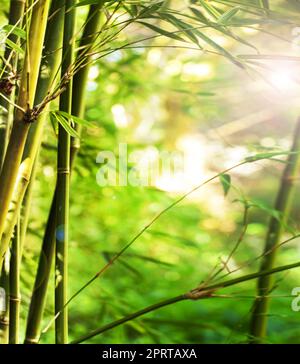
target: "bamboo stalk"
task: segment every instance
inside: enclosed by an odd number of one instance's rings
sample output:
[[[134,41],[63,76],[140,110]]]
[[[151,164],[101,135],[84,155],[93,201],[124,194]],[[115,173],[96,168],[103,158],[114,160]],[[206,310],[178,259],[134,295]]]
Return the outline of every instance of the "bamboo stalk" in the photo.
[[[28,113],[32,110],[35,94],[41,59],[44,38],[47,21],[50,0],[39,0],[33,8],[27,46],[26,49],[24,65],[22,74],[16,111],[11,134],[0,178],[1,189],[0,190],[0,239],[2,236],[9,205],[11,200],[17,178],[18,172],[24,149],[25,143],[32,119],[30,118]],[[1,243],[0,248],[0,270],[2,266],[5,253],[8,247]]]
[[[53,78],[57,73],[58,61],[60,57],[54,56],[60,44],[60,40],[57,34],[61,28],[59,24],[62,23],[55,14],[47,28],[46,38],[45,53],[50,55],[46,62],[51,73],[48,78],[42,78],[39,83],[35,103],[38,104],[43,100],[51,84],[53,84]],[[73,82],[75,92],[72,97],[72,114],[81,118],[84,116],[85,104],[85,100],[84,95],[88,76],[89,66],[82,67],[75,75]],[[103,5],[91,5],[83,32],[79,48],[81,48],[77,55],[77,59],[80,59],[86,51],[85,47],[92,42],[99,27],[101,14],[100,10]],[[38,153],[40,147],[42,136],[44,123],[46,118],[46,113],[43,113],[39,118],[37,123],[32,126],[29,133],[25,147],[24,158],[29,157],[33,159]],[[31,181],[28,190],[29,190],[25,197],[22,222],[21,237],[23,243],[26,234],[28,222],[31,200],[31,186],[34,182],[35,178],[35,167],[32,173]],[[70,159],[72,163],[80,147],[80,139],[71,137],[71,155]],[[50,14],[62,13],[61,8],[61,1],[57,0],[52,3]],[[79,125],[76,125],[77,133],[81,135],[81,129]],[[53,19],[56,19],[54,23]]]
[[[262,271],[272,269],[276,260],[278,250],[277,246],[281,237],[284,227],[288,219],[294,190],[294,182],[299,172],[300,157],[299,153],[300,147],[300,118],[299,118],[295,129],[291,151],[281,178],[280,186],[275,204],[275,209],[280,212],[282,217],[281,222],[273,216],[270,220],[269,226],[264,249],[265,256],[262,259],[260,270]],[[254,343],[259,343],[263,342],[267,328],[267,315],[269,308],[270,298],[267,297],[273,286],[273,276],[262,276],[257,283],[257,296],[262,298],[257,298],[254,303],[250,324],[250,341]],[[271,254],[266,253],[271,251]]]
[[[2,279],[7,280],[6,285],[6,292],[10,292],[9,299],[9,307],[7,304],[7,311],[9,308],[9,317],[8,312],[4,315],[3,320],[4,326],[8,326],[8,317],[9,319],[9,343],[17,343],[18,339],[19,306],[20,304],[19,299],[19,266],[20,262],[19,239],[19,233],[17,238],[13,239],[13,245],[11,262],[9,263],[9,252],[6,253],[6,259],[8,259],[8,263],[3,266],[3,273],[5,274]],[[9,246],[13,230],[18,216],[17,212],[19,209],[29,181],[30,163],[27,159],[22,164],[19,173],[18,179],[12,201],[11,201],[4,231],[1,242],[2,245]],[[3,341],[7,337],[7,333],[3,333]],[[8,264],[10,269],[6,268]]]
[[[15,231],[15,235],[12,240],[12,250],[10,264],[10,273],[9,308],[9,344],[19,344],[20,308],[21,301],[20,288],[20,264],[21,260],[20,253],[20,225],[18,221]]]
[[[27,321],[27,325],[25,343],[30,344],[34,344],[39,342],[40,334],[40,328],[44,310],[47,290],[49,281],[54,252],[56,223],[55,220],[56,210],[57,190],[55,190],[46,226],[43,242],[39,259],[37,272]],[[86,65],[75,74],[73,81],[72,114],[82,118],[84,115],[84,93],[86,88],[89,65]],[[90,7],[80,44],[80,48],[90,42],[92,43],[100,25],[101,9],[102,5],[97,4]],[[72,142],[70,160],[70,167],[71,169],[80,144],[80,140],[72,138]],[[81,56],[82,52],[78,52],[77,59]]]
[[[43,101],[47,94],[53,90],[60,65],[61,59],[61,54],[64,14],[63,8],[61,5],[61,0],[53,0],[50,9],[50,19],[48,23],[45,38],[45,44],[40,71],[40,75],[35,98],[35,104],[39,104]],[[31,178],[27,193],[26,193],[23,204],[23,211],[21,223],[21,249],[23,248],[28,222],[32,197],[32,188],[35,180],[36,172],[36,163],[41,145],[45,122],[46,122],[48,114],[49,105],[48,103],[43,113],[39,115],[37,122],[33,124],[29,131],[23,155],[23,160],[29,158],[33,161],[33,167],[31,173]]]
[[[5,256],[3,267],[1,274],[0,287],[4,289],[5,295],[5,310],[1,312],[0,319],[0,343],[3,344],[8,344],[9,339],[8,335],[9,321],[9,298],[8,294],[9,290],[9,279],[10,257],[10,251],[8,250]]]
[[[62,34],[61,30],[63,21],[63,11],[61,11],[61,4],[60,0],[55,0],[52,5],[50,14],[55,14],[49,22],[45,39],[45,48],[44,52],[45,56],[41,66],[41,72],[43,72],[43,77],[40,77],[35,98],[35,104],[40,103],[46,95],[52,82],[54,81],[54,76],[59,66],[61,54],[60,50],[62,39]],[[43,129],[47,114],[44,112],[39,117],[36,123],[34,123],[29,132],[23,156],[23,160],[29,160],[34,161],[36,160],[42,137]],[[29,189],[28,187],[23,210],[24,214],[21,221],[20,242],[20,255],[22,255],[22,250],[24,242],[25,234],[27,227],[31,197],[32,184],[30,181]],[[35,163],[32,171],[32,164],[28,172],[31,176],[31,180],[34,180],[35,170]],[[15,210],[17,215],[20,212]]]
[[[54,253],[55,244],[54,243],[55,239],[56,219],[56,193],[52,202],[49,216],[46,227],[41,251],[39,259],[37,272],[32,295],[30,303],[26,329],[25,344],[36,344],[39,342],[42,318],[44,311],[47,290]]]
[[[7,100],[2,97],[0,99],[0,171],[1,171],[8,142],[13,115],[13,107]],[[25,5],[25,0],[10,0],[9,19],[9,25],[15,25],[22,26],[22,21]],[[8,294],[6,294],[6,311],[1,313],[0,318],[0,342],[3,344],[8,343],[9,312],[8,298]],[[1,285],[5,290],[5,292],[9,292],[9,251],[6,255],[5,261],[1,273]],[[17,58],[9,47],[6,47],[4,54],[4,60],[10,64],[12,72],[16,73],[17,65]],[[18,38],[15,34],[11,33],[8,38],[10,40],[15,43],[18,43]],[[13,88],[9,99],[14,101],[15,95],[15,88]]]
[[[8,101],[1,97],[0,98],[0,172],[3,163],[7,145],[9,137],[10,127],[10,123],[13,113],[13,108]],[[9,24],[14,25],[18,24],[20,28],[22,25],[22,20],[24,12],[25,0],[10,0],[9,20]],[[17,57],[13,57],[13,50],[8,47],[6,47],[4,55],[4,60],[10,64],[13,72],[16,72],[17,64]],[[17,44],[18,38],[15,34],[11,33],[8,38],[10,40]],[[11,95],[10,94],[10,99],[13,100],[15,95],[14,88]]]
[[[68,342],[68,313],[64,306],[67,300],[68,276],[67,270],[68,262],[69,216],[69,197],[70,159],[70,135],[59,123],[58,140],[57,165],[57,182],[56,217],[56,248],[55,271],[55,313],[62,311],[62,315],[56,320],[55,331],[56,344],[64,344]],[[74,5],[76,4],[76,0],[65,0],[65,7],[64,29],[63,42],[62,79],[69,70],[69,66],[73,64],[75,24],[76,16]],[[60,98],[60,110],[64,111],[71,114],[72,110],[72,78],[65,91]]]
[[[9,212],[8,212],[4,230],[1,241],[1,246],[9,246],[12,234],[17,221],[18,216],[24,195],[29,182],[30,176],[31,166],[31,162],[29,159],[25,159],[20,166],[18,178],[12,200],[9,207]]]
[[[101,10],[103,5],[103,1],[99,1],[99,4],[95,4],[90,6],[89,12],[87,18],[86,24],[84,28],[77,56],[78,61],[83,57],[87,58],[86,61],[87,65],[81,68],[74,76],[73,85],[74,83],[74,89],[72,101],[72,114],[80,118],[84,118],[85,106],[85,97],[86,87],[88,79],[89,68],[89,57],[85,56],[87,46],[91,44],[92,45],[99,30],[101,17]],[[71,157],[73,161],[77,153],[80,148],[80,140],[77,138],[72,138],[71,153]],[[81,126],[76,124],[76,128],[78,135],[81,135]]]

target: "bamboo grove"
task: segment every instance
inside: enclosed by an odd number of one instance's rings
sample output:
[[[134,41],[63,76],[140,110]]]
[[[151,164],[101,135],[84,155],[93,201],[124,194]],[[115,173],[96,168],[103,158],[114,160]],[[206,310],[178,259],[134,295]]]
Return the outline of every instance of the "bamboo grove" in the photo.
[[[217,300],[227,287],[242,287],[244,282],[254,281],[257,286],[248,318],[246,342],[263,344],[267,339],[268,316],[275,279],[280,272],[293,272],[300,268],[300,259],[282,265],[277,262],[282,247],[295,241],[299,236],[296,230],[287,237],[296,181],[299,175],[300,122],[296,122],[289,149],[253,153],[227,168],[219,169],[215,174],[164,206],[141,227],[137,224],[133,238],[122,237],[123,248],[114,252],[90,279],[74,291],[70,292],[68,251],[70,244],[70,207],[72,199],[72,171],[76,166],[81,147],[82,133],[92,125],[86,119],[86,105],[90,69],[116,52],[140,47],[151,48],[153,40],[164,39],[168,41],[166,49],[187,48],[202,55],[223,59],[233,68],[244,74],[253,73],[261,75],[264,70],[263,62],[273,58],[265,54],[238,34],[240,28],[257,26],[261,31],[267,33],[266,27],[271,24],[290,27],[297,26],[298,15],[281,12],[266,1],[185,1],[185,9],[180,11],[180,2],[152,0],[146,1],[122,0],[118,1],[98,0],[10,0],[7,4],[8,13],[0,34],[2,38],[0,96],[0,266],[1,276],[0,285],[6,293],[5,310],[1,311],[0,338],[2,344],[37,344],[43,341],[43,333],[54,327],[53,343],[62,344],[85,342],[94,337],[101,343],[102,334],[152,312],[177,306],[182,301],[190,301],[189,305],[201,306],[203,300]],[[94,322],[95,328],[70,339],[69,331],[74,323],[70,318],[69,310],[99,281],[101,286],[102,278],[124,259],[139,238],[150,232],[157,222],[171,211],[176,210],[181,203],[206,186],[219,181],[226,196],[232,188],[231,174],[243,167],[266,163],[284,164],[281,178],[276,183],[278,190],[267,228],[264,246],[259,246],[259,253],[255,260],[260,264],[252,272],[231,277],[235,270],[227,270],[228,263],[243,243],[247,228],[248,211],[253,207],[246,197],[239,198],[244,210],[244,226],[228,256],[209,273],[197,287],[191,286],[173,298],[166,292],[164,298],[107,323]],[[22,294],[24,252],[30,244],[30,218],[35,206],[35,185],[39,180],[40,153],[49,130],[55,133],[56,182],[43,226],[43,231],[39,238],[39,251],[28,302],[23,303]],[[255,50],[252,56],[237,56],[216,41],[211,30],[236,44]],[[49,322],[44,322],[48,296],[51,289],[54,297],[54,311]],[[20,325],[21,311],[26,316],[25,328]],[[294,61],[292,56],[275,55],[282,60]],[[127,29],[132,29],[132,37],[123,36]],[[236,271],[250,264],[246,261]],[[187,281],[194,282],[190,276]]]

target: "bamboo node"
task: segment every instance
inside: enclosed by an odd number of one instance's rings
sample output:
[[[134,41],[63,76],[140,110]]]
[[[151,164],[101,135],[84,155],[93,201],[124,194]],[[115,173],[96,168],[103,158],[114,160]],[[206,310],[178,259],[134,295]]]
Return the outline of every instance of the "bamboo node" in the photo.
[[[21,296],[17,296],[9,295],[9,300],[13,302],[21,302]]]
[[[61,168],[57,168],[57,173],[60,174],[70,174],[70,169],[68,168],[63,168],[59,167]]]
[[[196,300],[204,298],[207,298],[212,296],[215,290],[214,289],[208,290],[194,289],[196,290],[191,290],[191,291],[185,294],[185,296],[187,299]]]
[[[24,122],[27,123],[33,123],[37,120],[38,116],[40,113],[40,109],[38,107],[34,107],[32,108],[27,108],[27,109],[24,114],[23,119]]]
[[[25,340],[25,344],[38,344],[39,340],[36,338],[26,338]]]
[[[0,320],[0,325],[3,326],[9,326],[9,320],[7,318],[3,318],[1,319]]]

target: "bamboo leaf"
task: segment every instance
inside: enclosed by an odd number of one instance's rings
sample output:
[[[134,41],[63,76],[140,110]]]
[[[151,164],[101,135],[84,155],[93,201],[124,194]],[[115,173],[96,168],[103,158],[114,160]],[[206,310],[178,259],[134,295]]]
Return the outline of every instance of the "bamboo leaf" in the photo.
[[[177,27],[178,30],[183,31],[186,35],[192,42],[197,44],[199,47],[199,41],[195,34],[194,35],[193,29],[190,25],[175,17],[174,15],[166,13],[162,13],[160,14],[163,19],[169,22],[176,27]]]
[[[26,40],[26,32],[22,29],[14,25],[8,24],[1,28],[7,33],[11,33],[21,38],[22,39]]]
[[[240,9],[240,7],[238,6],[229,10],[223,14],[222,15],[218,20],[218,23],[221,24],[228,24],[228,23],[237,13]]]
[[[145,6],[141,6],[142,8],[142,10],[139,15],[140,18],[146,18],[150,16],[156,12],[160,9],[164,2],[165,1],[160,1],[147,7]]]
[[[199,1],[203,7],[207,12],[209,14],[215,19],[218,20],[219,16],[220,18],[220,13],[211,5],[206,1],[204,0],[199,0]]]
[[[83,0],[81,1],[75,5],[75,7],[79,7],[88,5],[92,5],[99,4],[100,1],[102,1],[103,4],[107,2],[112,1],[110,0]]]
[[[6,42],[7,46],[11,48],[13,50],[20,54],[24,54],[24,50],[19,46],[15,43],[9,39],[7,37]]]
[[[188,8],[191,10],[196,17],[197,18],[202,22],[205,21],[203,22],[207,22],[207,20],[205,16],[203,15],[201,11],[193,7]]]
[[[93,123],[78,117],[73,115],[69,114],[66,112],[59,110],[60,111],[56,111],[55,113],[70,121],[72,125],[72,123],[73,123],[88,127],[95,127],[95,124]]]
[[[245,162],[253,162],[264,159],[272,159],[272,157],[277,156],[294,154],[298,154],[299,152],[282,151],[280,152],[273,152],[259,153],[245,158]]]
[[[58,135],[58,121],[54,114],[53,113],[49,113],[50,117],[50,121],[53,129],[56,136]]]
[[[196,30],[197,35],[202,38],[205,42],[215,49],[219,51],[221,54],[227,58],[236,65],[240,67],[240,68],[244,68],[244,65],[240,62],[230,53],[225,49],[218,44],[210,38],[201,32]]]
[[[64,128],[67,133],[73,137],[78,138],[80,138],[78,134],[70,124],[69,119],[56,112],[51,112],[50,115],[53,115],[56,119],[59,124]]]
[[[256,55],[238,55],[237,57],[241,59],[252,60],[252,59],[256,60],[276,60],[283,61],[300,62],[300,57],[296,56],[275,55],[265,55],[260,54]]]
[[[234,33],[220,24],[220,26],[218,23],[214,23],[205,18],[203,14],[198,10],[194,8],[190,7],[190,9],[194,14],[197,17],[195,18],[186,14],[184,14],[185,17],[190,18],[194,20],[198,20],[208,26],[213,28],[217,31],[222,33],[227,36],[237,41],[254,49],[257,51],[256,47]],[[236,26],[236,22],[235,21],[234,26]]]
[[[228,174],[221,174],[220,177],[220,181],[222,185],[225,197],[227,195],[230,189],[231,185],[231,176]]]
[[[173,39],[181,41],[184,41],[184,39],[177,35],[171,32],[169,32],[159,27],[152,24],[141,21],[138,21],[138,23],[140,23],[144,25],[152,30],[157,33]]]

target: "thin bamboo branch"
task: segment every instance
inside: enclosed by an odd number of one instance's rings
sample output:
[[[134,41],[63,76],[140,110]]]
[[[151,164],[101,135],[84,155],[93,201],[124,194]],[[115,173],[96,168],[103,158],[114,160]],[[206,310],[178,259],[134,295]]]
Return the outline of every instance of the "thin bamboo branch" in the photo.
[[[205,286],[201,286],[185,294],[181,295],[168,299],[147,307],[132,314],[113,322],[103,326],[71,342],[71,344],[76,344],[81,343],[95,336],[103,333],[107,331],[148,313],[175,303],[186,300],[195,300],[208,298],[213,297],[215,292],[220,289],[232,286],[238,284],[260,277],[272,275],[272,274],[300,267],[300,262],[282,266],[274,268],[269,270],[253,273],[229,280],[217,284],[213,284]]]
[[[273,216],[270,221],[264,249],[264,255],[262,259],[260,270],[262,271],[272,269],[275,263],[278,250],[278,245],[285,225],[288,219],[290,211],[292,198],[294,190],[294,184],[296,177],[299,172],[300,157],[298,152],[300,149],[300,117],[295,128],[293,144],[291,148],[291,153],[288,158],[286,165],[281,178],[280,186],[275,204],[275,209],[280,212],[281,216],[280,221]],[[257,283],[257,296],[262,297],[255,300],[250,323],[250,338],[251,342],[256,343],[263,342],[267,328],[267,315],[271,298],[263,296],[268,296],[273,286],[273,276],[262,276]],[[265,254],[270,251],[272,252],[269,254]]]

